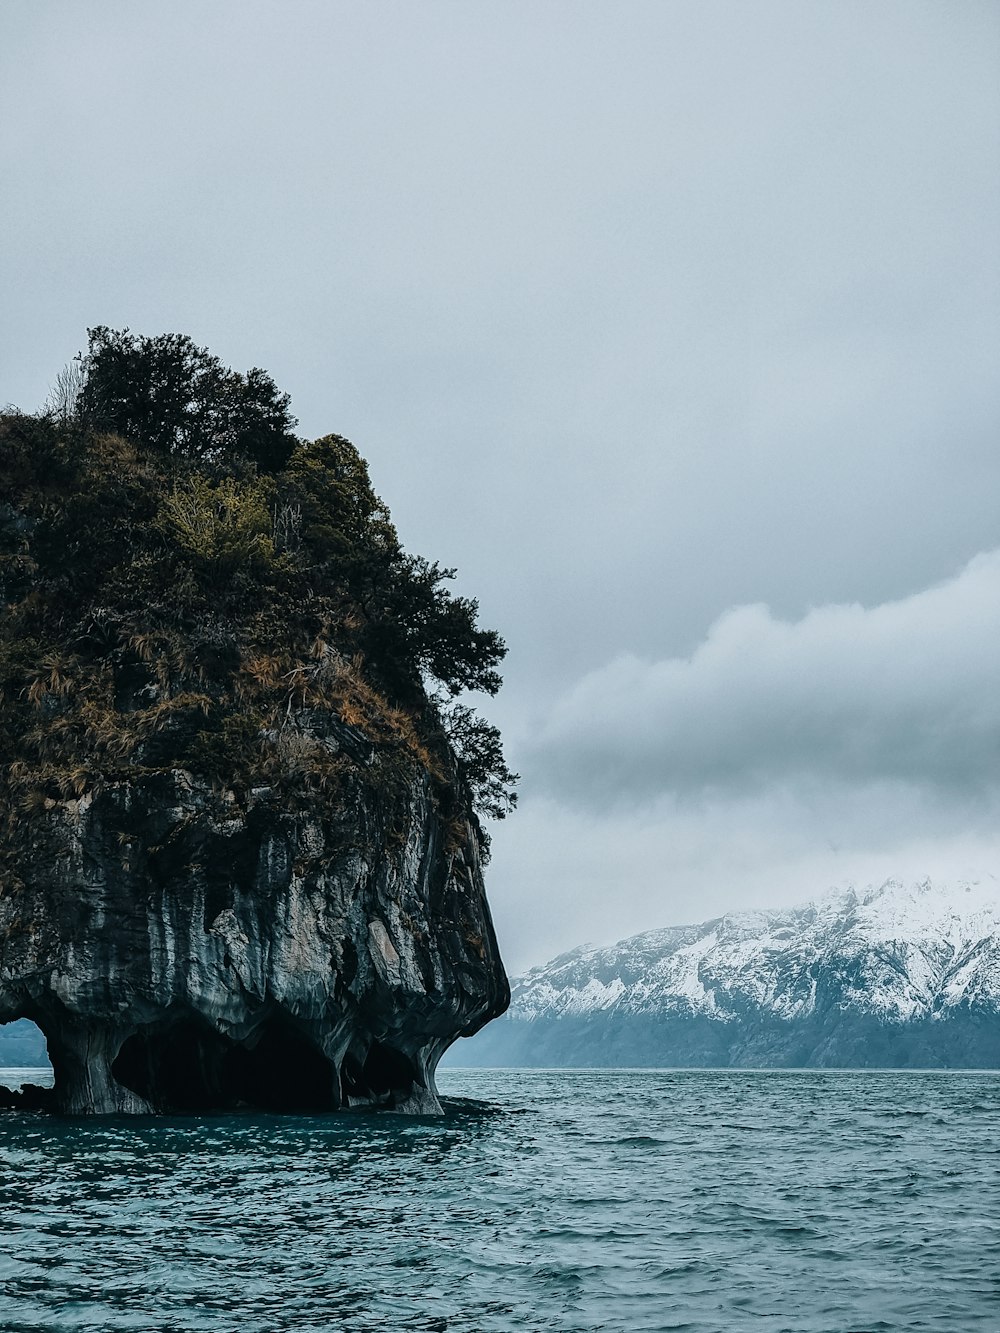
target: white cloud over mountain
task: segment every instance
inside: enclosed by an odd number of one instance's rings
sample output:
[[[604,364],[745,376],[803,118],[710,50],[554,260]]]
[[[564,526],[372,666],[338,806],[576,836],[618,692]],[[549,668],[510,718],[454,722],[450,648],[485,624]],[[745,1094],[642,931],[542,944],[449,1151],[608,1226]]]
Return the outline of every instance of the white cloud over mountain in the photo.
[[[650,927],[702,920],[734,908],[789,906],[836,885],[1000,874],[1000,550],[979,555],[956,575],[907,597],[874,605],[824,605],[795,620],[782,620],[762,605],[742,606],[723,614],[690,656],[650,660],[622,656],[582,678],[546,712],[515,758],[528,779],[517,819],[497,829],[491,878],[498,921],[515,971],[586,940],[609,942]]]
[[[977,556],[954,577],[910,596],[867,608],[858,604],[819,606],[794,622],[779,619],[764,605],[739,606],[722,615],[690,657],[649,661],[626,655],[585,676],[557,701],[533,743],[530,757],[546,788],[563,800],[597,802],[754,790],[804,782],[896,783],[962,793],[963,800],[973,799],[1000,782],[1000,549]]]

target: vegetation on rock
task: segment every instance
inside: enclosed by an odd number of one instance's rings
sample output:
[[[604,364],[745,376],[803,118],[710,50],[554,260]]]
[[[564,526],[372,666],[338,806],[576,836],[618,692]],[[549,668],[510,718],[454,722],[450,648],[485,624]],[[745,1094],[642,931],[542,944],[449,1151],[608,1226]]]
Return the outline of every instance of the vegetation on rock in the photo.
[[[419,769],[428,773],[444,811],[470,808],[501,819],[517,801],[497,730],[457,699],[466,691],[497,692],[505,646],[498,633],[478,627],[478,603],[447,590],[453,571],[405,552],[355,446],[337,434],[308,442],[296,438],[288,399],[262,370],[239,375],[181,335],[146,338],[99,328],[90,331],[89,351],[57,380],[55,399],[43,413],[0,416],[0,802],[8,852],[26,816],[81,797],[101,786],[181,768],[234,798],[269,787],[285,808],[334,792],[347,774],[383,784]],[[357,745],[330,745],[309,722],[320,711],[336,716]]]

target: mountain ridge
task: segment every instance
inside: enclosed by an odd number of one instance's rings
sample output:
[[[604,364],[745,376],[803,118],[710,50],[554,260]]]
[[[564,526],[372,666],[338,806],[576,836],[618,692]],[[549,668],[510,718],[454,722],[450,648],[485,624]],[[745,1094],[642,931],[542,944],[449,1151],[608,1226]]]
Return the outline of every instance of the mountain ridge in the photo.
[[[832,890],[798,907],[732,912],[705,922],[650,930],[608,946],[579,946],[514,980],[510,1013],[455,1052],[454,1063],[733,1065],[753,1063],[836,1067],[861,1064],[1000,1067],[1000,884],[990,878],[946,885],[888,880],[878,886]]]

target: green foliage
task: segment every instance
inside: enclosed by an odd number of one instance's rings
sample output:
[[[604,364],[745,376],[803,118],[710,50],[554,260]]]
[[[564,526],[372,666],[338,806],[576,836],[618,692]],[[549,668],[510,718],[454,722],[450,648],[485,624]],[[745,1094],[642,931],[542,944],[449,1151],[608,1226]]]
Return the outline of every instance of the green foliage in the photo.
[[[0,803],[10,820],[79,795],[100,782],[181,766],[233,790],[270,784],[286,802],[337,789],[351,763],[362,764],[365,744],[375,748],[370,774],[425,770],[449,811],[473,804],[492,817],[503,817],[516,803],[498,732],[465,705],[438,703],[470,689],[496,693],[505,646],[496,632],[479,628],[477,603],[447,590],[454,572],[405,552],[356,448],[336,434],[309,443],[292,439],[286,399],[260,371],[238,377],[184,337],[143,338],[93,329],[81,392],[46,414],[0,416]],[[359,741],[352,752],[308,738],[317,716],[337,718]]]
[[[331,569],[348,563],[357,579],[363,566],[369,571],[400,555],[399,542],[387,508],[372,488],[366,462],[348,440],[336,435],[330,435],[298,446],[291,455],[280,480],[281,502],[300,511],[300,536],[316,562]]]
[[[275,555],[272,535],[272,521],[264,486],[251,480],[240,485],[233,477],[224,477],[216,483],[196,473],[175,484],[161,502],[156,519],[156,526],[210,586],[228,585],[238,571],[265,579]]]
[[[172,334],[149,338],[101,326],[88,330],[88,353],[82,358],[83,382],[74,400],[74,411],[90,429],[116,433],[159,453],[186,457],[203,463],[245,459],[266,472],[278,471],[285,463],[295,443],[289,396],[279,391],[270,376],[256,367],[244,375],[224,367],[219,359],[184,335]]]
[[[202,725],[193,736],[184,755],[185,762],[195,770],[222,782],[232,782],[234,775],[239,775],[248,758],[252,759],[263,752],[262,736],[263,718],[256,710],[241,710],[218,717],[215,725]]]
[[[442,713],[444,729],[458,761],[459,772],[472,793],[478,809],[490,817],[502,819],[516,808],[517,796],[514,788],[520,777],[508,768],[504,758],[499,730],[465,705],[453,704]]]
[[[388,686],[402,693],[417,690],[424,679],[440,683],[452,696],[471,689],[495,695],[502,682],[497,667],[507,649],[496,631],[482,630],[477,627],[478,603],[473,599],[453,597],[444,585],[456,573],[420,558],[401,554],[385,570],[384,577],[372,587],[367,604],[369,615],[364,642],[372,658],[389,666]]]

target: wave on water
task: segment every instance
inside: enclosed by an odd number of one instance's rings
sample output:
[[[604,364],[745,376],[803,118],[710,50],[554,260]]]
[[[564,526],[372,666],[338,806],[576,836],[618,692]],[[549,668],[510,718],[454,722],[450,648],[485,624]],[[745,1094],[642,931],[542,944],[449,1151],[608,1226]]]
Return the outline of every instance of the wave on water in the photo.
[[[289,1333],[405,1329],[473,1333],[687,1329],[692,1333],[816,1333],[852,1329],[952,1333],[997,1333],[996,1269],[983,1261],[1000,1240],[998,1075],[715,1071],[452,1071],[443,1071],[444,1117],[235,1115],[71,1121],[21,1112],[0,1113],[0,1322],[5,1333],[168,1329],[176,1333]],[[6,1084],[30,1071],[21,1070],[2,1073]]]

